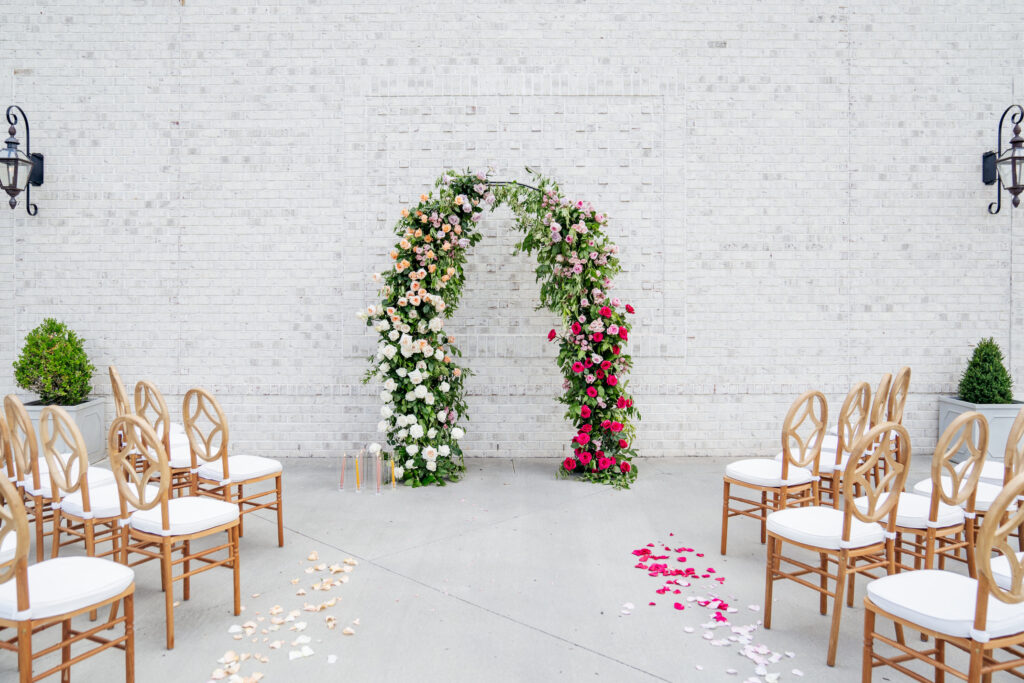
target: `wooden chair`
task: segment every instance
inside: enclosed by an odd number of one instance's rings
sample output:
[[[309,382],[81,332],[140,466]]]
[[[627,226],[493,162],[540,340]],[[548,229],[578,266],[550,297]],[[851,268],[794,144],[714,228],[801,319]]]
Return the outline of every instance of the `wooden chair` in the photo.
[[[191,450],[192,464],[194,471],[193,494],[212,496],[236,504],[242,515],[262,509],[268,509],[277,511],[278,544],[283,547],[284,539],[282,495],[282,467],[279,461],[264,457],[248,455],[228,456],[229,432],[227,420],[219,404],[209,391],[201,388],[193,388],[186,393],[183,403],[183,416]],[[271,481],[274,487],[246,496],[244,487]],[[238,533],[242,534],[243,527],[241,522]]]
[[[852,607],[855,574],[883,568],[890,573],[895,570],[894,538],[899,496],[906,478],[910,457],[910,442],[905,429],[895,423],[883,423],[868,431],[855,445],[843,477],[844,510],[840,511],[830,506],[794,507],[769,514],[767,521],[768,534],[764,626],[771,628],[774,581],[788,579],[819,592],[819,609],[821,614],[827,614],[827,597],[833,597],[833,611],[826,663],[833,667],[835,663],[844,593],[848,603]],[[785,543],[818,554],[819,567],[784,555]],[[890,460],[888,472],[876,487],[871,479],[881,457]],[[853,501],[858,487],[867,493],[867,511],[861,511]],[[802,577],[816,574],[819,583],[814,583]],[[783,572],[782,562],[797,569]],[[834,576],[829,570],[830,563],[837,567]],[[828,588],[828,581],[835,582],[834,591]]]
[[[885,416],[888,409],[888,398],[892,382],[892,375],[889,373],[884,373],[874,394],[871,410],[869,427],[873,428],[878,425],[885,422]]]
[[[885,421],[898,424],[902,424],[904,411],[906,402],[909,392],[909,385],[911,377],[911,369],[907,366],[903,366],[897,373],[891,385],[886,401],[886,414]]]
[[[957,417],[942,434],[933,454],[931,469],[932,488],[930,497],[912,493],[901,493],[896,524],[896,560],[898,569],[930,569],[935,567],[937,556],[939,567],[943,568],[945,558],[959,559],[962,550],[971,576],[976,577],[974,561],[975,529],[973,521],[975,517],[974,502],[987,450],[988,426],[983,414],[969,411]],[[965,467],[955,468],[952,459],[966,445],[970,454]],[[914,566],[904,565],[902,556],[906,552],[914,557]],[[856,503],[863,510],[864,499],[857,499]],[[941,484],[943,476],[949,480],[948,487]]]
[[[904,666],[904,661],[917,660],[935,668],[934,681],[944,681],[946,673],[973,683],[991,680],[993,673],[1003,671],[1024,679],[1024,572],[1023,553],[1014,553],[1008,542],[1010,533],[1024,525],[1024,508],[1017,505],[1018,498],[1024,494],[1024,477],[1024,473],[1011,480],[994,501],[980,529],[975,554],[978,579],[943,570],[927,569],[899,573],[869,583],[864,603],[865,613],[862,681],[870,683],[874,667],[888,666],[918,681],[931,680]],[[921,652],[877,632],[875,623],[879,617],[892,621],[898,628],[909,627],[935,639],[935,646]],[[946,661],[947,644],[968,654],[967,671],[961,671]],[[877,641],[898,650],[896,655],[884,656],[874,650]]]
[[[136,415],[147,421],[159,437],[168,457],[172,480],[171,494],[177,496],[190,494],[192,486],[192,461],[189,442],[184,432],[172,432],[172,423],[167,405],[162,395],[153,383],[143,380],[135,384],[134,397]]]
[[[6,474],[8,480],[17,486],[18,478],[12,453],[12,440],[11,435],[5,415],[5,411],[0,410],[0,456],[3,460],[3,474]]]
[[[28,566],[30,539],[27,514],[20,495],[11,483],[0,478],[0,548],[14,546],[6,553],[0,551],[0,631],[11,629],[17,633],[12,638],[0,641],[0,648],[17,652],[20,683],[31,683],[60,672],[62,681],[70,681],[70,669],[73,665],[106,649],[115,648],[125,651],[125,681],[134,682],[134,574],[132,570],[109,560],[89,557],[72,557],[52,559]],[[80,630],[72,627],[74,617],[110,605],[110,619],[99,625]],[[59,624],[60,630],[59,642],[34,652],[33,639],[36,634]],[[60,662],[40,674],[33,673],[35,659],[60,652]],[[104,637],[101,632],[123,625],[123,636]],[[72,646],[78,643],[98,645],[72,656]],[[116,608],[123,603],[123,616],[118,617]]]
[[[827,496],[831,499],[833,507],[837,509],[841,495],[841,479],[853,447],[868,428],[870,416],[871,396],[870,385],[866,382],[860,382],[851,389],[842,405],[837,422],[837,433],[835,437],[835,457],[826,459],[823,455],[819,468],[820,477],[819,484],[819,503]]]
[[[56,498],[51,504],[54,518],[51,557],[58,557],[60,548],[80,542],[84,543],[87,556],[94,557],[118,556],[120,498],[112,479],[99,485],[93,485],[90,478],[98,469],[88,467],[88,451],[78,426],[62,407],[48,406],[41,411],[40,426],[44,453]],[[72,453],[66,457],[59,454],[58,445],[69,445]],[[97,554],[96,544],[110,542],[111,548]],[[69,537],[67,541],[61,541],[62,534]]]
[[[723,502],[721,544],[721,554],[726,554],[728,522],[732,516],[745,516],[759,520],[761,524],[761,543],[766,539],[765,521],[769,512],[782,509],[790,505],[813,505],[818,503],[818,470],[821,446],[827,427],[828,410],[826,399],[821,392],[812,390],[804,393],[792,404],[783,422],[782,439],[783,456],[781,462],[770,458],[753,458],[730,463],[723,479]],[[731,490],[734,485],[760,492],[760,501],[733,496]],[[731,501],[750,506],[745,508],[732,508]]]
[[[174,581],[183,581],[183,600],[190,600],[190,579],[194,575],[223,565],[233,570],[234,615],[241,612],[238,543],[239,512],[237,506],[210,498],[193,496],[172,498],[170,494],[171,478],[169,464],[160,439],[144,420],[133,414],[115,418],[109,433],[108,448],[121,500],[120,514],[122,562],[130,567],[152,559],[160,559],[162,583],[165,593],[166,649],[174,648]],[[227,534],[227,542],[192,553],[191,544],[193,540],[222,534]],[[146,462],[141,472],[136,471],[133,461],[133,452]],[[131,552],[144,558],[130,563]],[[182,564],[182,573],[174,576],[173,569]],[[193,570],[190,565],[194,560],[201,565]],[[226,551],[226,557],[213,557],[222,551]],[[181,557],[174,559],[173,553],[181,551]]]
[[[112,387],[112,392],[116,414],[116,417],[121,417],[127,415],[132,414],[132,408],[125,390],[124,385],[115,366],[111,365],[108,369]]]

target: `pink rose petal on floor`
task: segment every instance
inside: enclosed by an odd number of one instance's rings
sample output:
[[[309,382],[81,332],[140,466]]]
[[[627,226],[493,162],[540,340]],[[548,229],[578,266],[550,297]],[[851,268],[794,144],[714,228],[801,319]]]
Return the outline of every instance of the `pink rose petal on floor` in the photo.
[[[681,610],[680,611],[685,609],[685,606],[681,603],[677,602],[673,604],[674,608],[674,609],[679,610]]]

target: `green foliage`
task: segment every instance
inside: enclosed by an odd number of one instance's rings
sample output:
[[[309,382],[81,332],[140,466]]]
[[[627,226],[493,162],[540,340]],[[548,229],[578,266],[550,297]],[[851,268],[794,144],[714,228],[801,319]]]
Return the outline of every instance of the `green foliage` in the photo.
[[[21,354],[13,365],[18,386],[38,394],[41,401],[48,404],[75,405],[87,400],[92,388],[90,383],[94,367],[90,362],[83,346],[83,340],[63,323],[50,317],[27,335]]]
[[[975,348],[972,357],[962,375],[959,386],[959,398],[970,403],[981,404],[1003,404],[1012,402],[1012,379],[1004,365],[1001,349],[992,337],[980,341]]]

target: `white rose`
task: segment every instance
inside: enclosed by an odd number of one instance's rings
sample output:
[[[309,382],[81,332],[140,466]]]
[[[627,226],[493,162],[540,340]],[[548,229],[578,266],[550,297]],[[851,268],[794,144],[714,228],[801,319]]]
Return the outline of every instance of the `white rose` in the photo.
[[[405,396],[405,400],[409,402],[416,400],[416,396],[414,392],[415,391],[408,391]]]
[[[593,354],[592,359],[593,363],[598,364],[599,364],[603,361],[603,357],[602,356],[598,354]]]
[[[434,460],[437,458],[438,452],[434,447],[429,446],[424,449],[423,453],[424,457],[428,460]]]
[[[423,399],[426,405],[430,406],[434,405],[435,401],[435,398],[433,394],[428,393]]]
[[[400,466],[396,466],[393,470],[395,480],[399,480],[403,477],[405,472],[404,468]]]
[[[381,320],[374,324],[374,329],[379,332],[387,331],[390,327],[389,323],[385,320]]]
[[[412,356],[415,351],[414,351],[413,347],[409,346],[403,346],[401,349],[401,354],[404,358],[408,358]]]
[[[384,356],[389,360],[393,359],[397,351],[394,346],[386,345],[383,350]]]
[[[450,447],[447,445],[442,445],[438,450],[440,455],[443,457],[446,457],[450,455]]]
[[[382,391],[380,394],[380,398],[384,403],[388,403],[392,401],[393,397],[391,393],[387,391]]]
[[[414,393],[416,398],[423,399],[428,395],[427,387],[421,384],[415,388]]]
[[[375,455],[381,452],[381,444],[374,442],[369,445],[368,451],[369,449],[370,454]]]
[[[408,430],[404,429],[400,429],[396,434],[396,438],[400,440],[406,438],[408,435]]]
[[[416,369],[409,373],[409,378],[412,383],[418,385],[423,381],[423,376],[419,369]]]
[[[427,438],[433,439],[436,437],[437,433],[437,429],[432,427],[427,432]]]
[[[443,326],[443,320],[439,317],[435,317],[430,320],[429,327],[431,331],[437,332],[441,330]]]
[[[383,384],[384,388],[388,391],[393,392],[397,388],[397,384],[393,378],[388,378]]]
[[[411,437],[418,439],[424,437],[424,430],[422,426],[417,423],[411,427],[409,431]]]
[[[377,427],[377,431],[380,432],[386,432],[388,427],[388,426],[387,422],[382,420],[378,423]]]
[[[444,356],[444,354],[442,350],[441,349],[437,349],[434,354],[434,358],[439,361],[443,360]]]
[[[410,469],[414,468],[415,463],[413,459],[408,459],[405,464],[406,468]]]
[[[442,423],[446,422],[447,417],[447,413],[444,409],[437,414],[437,420]]]
[[[433,347],[427,344],[422,347],[421,351],[424,356],[427,357],[431,356],[434,352]]]
[[[362,310],[359,310],[356,315],[359,319],[363,320],[367,320],[368,316],[366,312]]]
[[[385,362],[380,365],[379,368],[380,373],[384,374],[388,372],[390,369],[390,364]]]
[[[406,446],[406,452],[410,455],[416,455],[419,451],[419,446],[414,444]]]
[[[442,393],[446,393],[451,389],[450,385],[447,381],[440,383],[440,389]]]
[[[458,427],[454,427],[451,432],[452,438],[458,440],[464,437],[465,433],[463,429]]]
[[[408,372],[406,368],[400,367],[401,368],[397,368],[396,373],[399,377],[406,377]]]
[[[388,339],[392,341],[398,340],[399,336],[399,335],[398,331],[394,330],[392,330],[388,335]]]
[[[403,334],[399,342],[401,346],[411,346],[413,341],[411,336],[408,334]]]
[[[390,418],[393,413],[390,407],[385,405],[381,407],[380,413],[383,418]]]
[[[426,465],[426,469],[430,471],[436,471],[436,461],[427,461]]]

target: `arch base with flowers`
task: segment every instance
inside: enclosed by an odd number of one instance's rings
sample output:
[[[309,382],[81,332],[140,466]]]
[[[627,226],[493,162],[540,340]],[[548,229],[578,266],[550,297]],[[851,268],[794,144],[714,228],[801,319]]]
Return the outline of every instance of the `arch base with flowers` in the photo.
[[[404,210],[394,230],[400,240],[390,252],[392,268],[373,277],[380,285],[381,303],[369,306],[359,314],[380,337],[363,382],[379,379],[383,384],[380,429],[385,444],[371,444],[371,450],[394,460],[396,479],[415,486],[459,480],[465,469],[460,441],[466,432],[457,424],[466,415],[465,380],[470,371],[457,363],[461,353],[443,326],[457,307],[464,285],[466,252],[482,238],[478,225],[484,212],[505,204],[513,210],[516,228],[523,234],[516,251],[536,255],[541,305],[560,315],[562,326],[547,333],[549,342],[559,342],[558,364],[564,376],[560,402],[566,405],[565,417],[576,429],[570,443],[574,454],[562,460],[558,474],[626,488],[637,478],[637,468],[633,465],[635,426],[640,417],[625,379],[633,363],[627,351],[633,308],[610,294],[612,279],[621,269],[617,247],[605,235],[606,217],[582,201],[567,201],[555,182],[534,172],[534,186],[492,181],[487,174],[446,171],[412,210]]]

